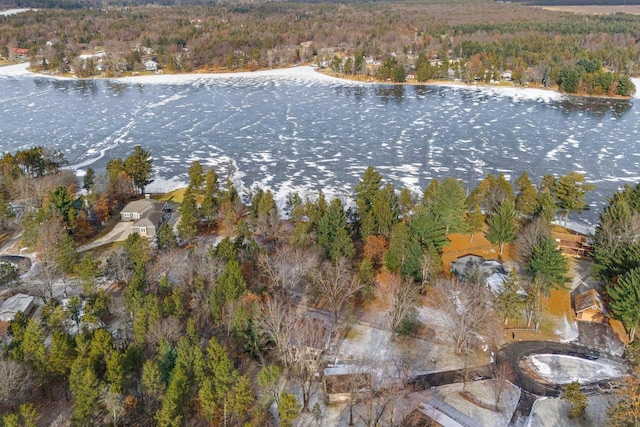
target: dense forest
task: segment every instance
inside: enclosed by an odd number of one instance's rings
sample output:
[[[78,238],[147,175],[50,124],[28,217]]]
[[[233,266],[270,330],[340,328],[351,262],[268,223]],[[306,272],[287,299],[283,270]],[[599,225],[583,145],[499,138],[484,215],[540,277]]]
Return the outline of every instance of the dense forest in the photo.
[[[243,199],[230,182],[219,183],[216,172],[193,162],[175,226],[163,222],[153,243],[134,232],[121,243],[86,251],[81,245],[115,224],[125,203],[141,196],[153,175],[151,154],[137,145],[128,158],[111,159],[104,174],[89,169],[79,184],[59,154],[39,147],[2,155],[1,164],[3,227],[22,229],[21,246],[35,251],[36,264],[25,277],[10,263],[0,263],[2,288],[39,297],[39,317],[18,313],[1,339],[0,402],[4,426],[65,425],[142,425],[293,425],[298,416],[320,425],[327,408],[318,398],[318,374],[333,357],[331,351],[363,305],[377,302],[396,341],[411,336],[421,327],[416,310],[424,304],[444,310],[453,320],[449,326],[439,326],[453,356],[478,352],[488,341],[476,338],[513,321],[537,329],[544,315],[544,295],[569,283],[569,262],[551,236],[552,218],[563,220],[585,210],[584,194],[593,189],[578,172],[556,177],[547,175],[535,187],[525,172],[512,183],[501,176],[489,175],[467,196],[462,182],[452,177],[432,182],[420,195],[394,188],[373,168],[366,169],[354,190],[355,207],[347,209],[340,199],[326,200],[321,192],[314,200],[290,194],[285,212],[279,212],[270,190],[254,189]],[[611,198],[594,235],[594,275],[606,284],[612,314],[626,325],[632,340],[640,320],[637,311],[640,289],[640,255],[637,236],[640,231],[640,186],[626,186]],[[472,270],[454,281],[443,276],[442,252],[455,232],[471,240],[483,234],[502,254],[506,246],[515,247],[518,263],[499,293],[488,292],[481,270]],[[400,385],[379,389],[366,399],[353,397],[362,383],[345,384],[353,395],[347,407],[368,425],[399,425],[394,402],[411,391],[409,365]],[[611,419],[623,424],[637,414],[627,407],[640,378],[634,373],[610,410]],[[637,363],[638,341],[633,341],[628,358]],[[379,274],[391,275],[384,289]]]
[[[434,79],[455,79],[470,83],[479,81],[489,83],[507,80],[516,84],[556,87],[571,93],[630,96],[634,89],[627,76],[637,74],[640,18],[632,15],[580,16],[511,4],[473,2],[466,4],[442,4],[360,3],[335,5],[330,4],[277,3],[224,6],[154,7],[65,10],[42,10],[0,18],[0,57],[30,60],[34,68],[53,73],[72,73],[80,77],[113,76],[159,68],[164,72],[188,72],[198,70],[250,70],[310,63],[342,73],[400,81],[410,76],[422,81]],[[386,61],[394,61],[399,73],[377,73]],[[80,60],[79,54],[104,52],[103,56]],[[152,59],[157,65],[146,65]]]

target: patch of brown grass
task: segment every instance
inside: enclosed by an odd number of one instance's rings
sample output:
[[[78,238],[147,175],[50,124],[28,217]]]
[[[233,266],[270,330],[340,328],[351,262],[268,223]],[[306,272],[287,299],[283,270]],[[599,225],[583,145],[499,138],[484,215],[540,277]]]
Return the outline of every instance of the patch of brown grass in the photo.
[[[515,256],[515,246],[510,244],[505,244],[501,255],[499,252],[499,246],[493,244],[487,240],[483,232],[473,234],[473,241],[470,234],[454,233],[447,235],[451,244],[443,248],[442,255],[442,263],[445,274],[449,274],[451,263],[458,258],[467,255],[473,255],[480,256],[487,260],[495,260],[500,259],[506,261],[512,261]]]

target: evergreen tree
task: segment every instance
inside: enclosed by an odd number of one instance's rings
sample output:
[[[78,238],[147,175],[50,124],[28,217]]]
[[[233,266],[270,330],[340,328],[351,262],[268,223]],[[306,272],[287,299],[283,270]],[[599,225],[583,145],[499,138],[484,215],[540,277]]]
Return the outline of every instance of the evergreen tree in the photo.
[[[585,202],[586,193],[594,189],[595,185],[585,183],[585,178],[583,174],[574,172],[570,172],[565,176],[560,176],[552,189],[555,200],[560,213],[564,215],[564,219],[565,227],[568,220],[568,216],[570,212],[581,212],[589,206]]]
[[[90,424],[93,414],[99,410],[100,383],[95,373],[91,368],[79,358],[73,364],[69,378],[69,388],[74,398],[74,404],[72,410],[71,420],[73,425],[83,426]]]
[[[172,228],[168,222],[163,222],[159,228],[157,234],[157,245],[159,250],[166,249],[171,249],[177,247],[177,241],[176,237]]]
[[[184,195],[183,202],[179,208],[180,220],[177,226],[178,234],[180,238],[183,242],[188,242],[196,236],[197,232],[197,226],[198,216],[195,196],[192,191],[187,191]]]
[[[509,319],[516,320],[522,315],[525,301],[523,289],[517,272],[515,269],[510,271],[507,279],[503,282],[503,286],[496,297],[495,306],[498,313],[504,317],[504,324],[506,325]]]
[[[300,416],[301,410],[301,405],[293,394],[288,391],[284,391],[281,395],[278,405],[278,412],[280,424],[283,427],[292,427],[295,420]]]
[[[33,368],[41,380],[44,380],[47,368],[47,358],[45,344],[45,332],[43,327],[40,322],[32,318],[28,320],[20,345],[24,360],[29,366]]]
[[[537,206],[537,199],[538,197],[537,192],[526,172],[523,172],[520,177],[516,179],[515,183],[518,192],[516,198],[515,210],[522,216],[530,216],[534,214]]]
[[[533,279],[541,282],[543,286],[543,290],[547,295],[550,289],[563,287],[570,280],[566,275],[569,271],[567,260],[562,252],[557,246],[553,238],[546,236],[539,244],[534,247],[530,262],[526,267],[526,271]]]
[[[553,196],[548,188],[541,188],[537,195],[536,203],[536,207],[534,213],[535,216],[543,218],[549,223],[553,221],[555,217],[555,204]]]
[[[355,188],[355,195],[356,211],[360,221],[360,230],[361,236],[364,240],[370,234],[374,233],[374,220],[372,216],[372,212],[375,198],[381,186],[382,177],[376,169],[370,166],[365,171],[360,181]]]
[[[569,418],[584,418],[585,413],[588,406],[588,401],[586,395],[581,391],[579,382],[575,381],[563,387],[563,392],[561,399],[566,401],[570,404],[569,411]]]
[[[135,187],[139,189],[139,193],[143,194],[146,186],[152,182],[152,165],[153,159],[150,153],[142,148],[140,145],[135,146],[132,154],[123,161],[122,168],[131,178]]]
[[[466,194],[461,181],[453,178],[445,178],[435,190],[433,194],[433,199],[430,206],[432,211],[441,221],[444,225],[446,234],[460,232],[464,231],[465,227],[464,219],[464,215],[467,210],[465,204]]]
[[[610,299],[609,305],[615,317],[623,323],[629,332],[630,341],[634,340],[637,327],[640,325],[640,268],[634,268],[619,277],[617,283],[609,285],[607,289],[607,293]]]
[[[88,192],[89,193],[91,193],[95,184],[95,172],[93,168],[89,167],[90,168],[87,168],[86,172],[83,178],[83,184],[82,188]]]
[[[446,230],[445,225],[437,215],[429,208],[422,206],[417,209],[409,225],[412,236],[416,238],[423,250],[434,250],[439,252],[444,246],[450,244],[446,236]]]
[[[403,187],[398,198],[398,202],[399,212],[403,220],[407,219],[413,210],[415,206],[415,201],[413,196],[411,192],[407,187]]]
[[[205,177],[204,192],[201,207],[201,216],[207,221],[212,221],[217,217],[219,208],[219,202],[218,198],[219,194],[218,181],[218,177],[214,169],[212,167],[207,173]]]
[[[189,179],[188,191],[192,191],[196,195],[200,194],[205,181],[204,169],[197,160],[193,162],[188,171]]]
[[[344,256],[351,259],[355,254],[355,250],[343,205],[339,199],[334,199],[327,208],[325,213],[319,223],[318,228],[318,243],[324,250],[327,257],[335,261]]]
[[[155,413],[155,419],[160,427],[177,427],[181,426],[184,418],[184,412],[186,408],[187,401],[189,394],[189,379],[185,368],[181,365],[176,365],[172,371],[170,381],[160,409]]]
[[[371,216],[373,217],[374,227],[374,233],[382,236],[389,237],[393,224],[397,223],[399,212],[397,199],[392,184],[388,183],[383,189],[377,191],[373,201]]]
[[[499,206],[496,212],[489,218],[488,222],[490,230],[486,237],[491,242],[495,244],[499,244],[499,248],[500,254],[502,254],[504,243],[509,243],[515,240],[517,236],[517,227],[515,219],[515,203],[509,199],[505,199]]]
[[[407,224],[403,223],[398,223],[393,227],[388,249],[384,257],[384,262],[386,269],[393,273],[399,272],[399,270],[402,265],[405,258],[405,252],[411,238],[410,230]]]
[[[475,233],[483,230],[484,223],[485,219],[479,205],[476,204],[471,211],[466,213],[464,218],[466,226],[470,233],[470,241],[472,242]]]

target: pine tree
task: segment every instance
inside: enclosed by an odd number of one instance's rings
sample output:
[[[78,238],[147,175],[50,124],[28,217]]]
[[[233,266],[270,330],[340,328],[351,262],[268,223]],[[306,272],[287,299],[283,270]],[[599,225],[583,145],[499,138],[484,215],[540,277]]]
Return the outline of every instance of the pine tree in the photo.
[[[381,187],[382,177],[376,169],[370,166],[365,171],[360,181],[355,188],[355,194],[356,210],[361,223],[361,235],[363,239],[373,232],[374,224],[371,215],[375,197]]]
[[[214,169],[210,169],[205,176],[204,193],[200,211],[203,218],[207,221],[212,221],[217,217],[219,208],[219,198],[218,178]]]
[[[278,413],[281,427],[292,427],[295,420],[300,416],[301,410],[301,405],[293,394],[288,391],[284,391],[280,396],[280,400],[278,404]]]
[[[486,237],[491,242],[495,244],[499,244],[499,248],[500,254],[502,254],[504,243],[509,243],[515,240],[517,236],[517,226],[515,220],[515,203],[509,199],[505,199],[498,207],[497,211],[489,218],[488,222],[490,230]]]
[[[189,379],[185,369],[180,365],[176,365],[172,371],[170,381],[160,409],[154,414],[159,427],[180,427],[184,418],[184,412],[189,394]]]
[[[83,184],[82,188],[88,192],[89,193],[91,193],[95,184],[95,172],[93,168],[89,167],[90,168],[87,168],[86,172],[83,178]]]
[[[464,231],[465,227],[464,220],[464,215],[467,210],[465,204],[466,194],[461,181],[450,177],[443,179],[438,188],[434,190],[433,200],[430,206],[432,211],[442,222],[445,226],[445,230],[446,234],[460,232]]]
[[[328,207],[318,226],[318,243],[324,250],[327,257],[335,261],[343,256],[351,259],[355,254],[355,250],[343,205],[339,199],[334,199]]]
[[[504,280],[502,289],[501,289],[496,297],[495,306],[497,312],[504,317],[504,324],[507,324],[508,319],[517,319],[522,315],[525,301],[523,289],[517,272],[515,269],[510,271],[508,277]]]
[[[563,287],[570,280],[566,275],[569,271],[567,260],[562,252],[557,246],[553,238],[546,236],[539,244],[534,247],[530,262],[526,267],[527,272],[534,280],[538,280],[543,284],[543,293],[548,294],[550,289]]]
[[[47,360],[47,369],[50,375],[58,379],[66,378],[69,374],[72,365],[76,356],[73,340],[68,334],[60,331],[54,331],[51,340],[51,346]]]
[[[431,209],[421,206],[417,210],[409,224],[412,236],[416,238],[423,250],[431,250],[440,251],[445,246],[450,243],[446,236],[446,228],[444,223]]]
[[[168,222],[163,222],[159,228],[157,234],[157,245],[159,250],[166,249],[171,249],[177,247],[177,241],[176,237],[172,228]]]
[[[69,378],[69,388],[74,398],[74,404],[72,410],[71,420],[73,425],[88,425],[93,414],[99,410],[100,383],[93,369],[85,363],[79,358],[73,364]]]
[[[197,232],[197,226],[198,216],[195,196],[192,191],[187,191],[184,195],[183,201],[178,210],[180,216],[180,220],[177,226],[178,234],[181,240],[185,242],[188,242],[196,236]]]
[[[189,179],[189,183],[187,191],[191,191],[197,195],[201,192],[205,180],[204,169],[197,160],[193,162],[188,171]]]
[[[640,325],[640,268],[634,268],[619,277],[617,283],[608,286],[607,291],[610,301],[609,305],[614,315],[617,319],[621,320],[629,332],[630,341],[634,340],[637,327]]]
[[[588,401],[586,395],[581,391],[579,382],[575,381],[563,387],[563,392],[561,399],[566,401],[570,404],[569,411],[569,418],[583,418],[588,406]]]
[[[564,216],[565,227],[568,220],[568,216],[570,212],[581,212],[588,207],[585,201],[586,193],[594,189],[595,185],[585,183],[585,175],[574,172],[570,172],[565,176],[560,176],[552,189],[557,207]]]
[[[537,204],[537,192],[526,172],[523,172],[519,178],[517,178],[515,182],[518,193],[516,197],[516,201],[515,208],[518,213],[523,216],[530,216],[534,214]]]
[[[152,174],[152,165],[153,159],[150,153],[142,148],[140,145],[135,146],[132,154],[124,160],[122,167],[125,172],[132,178],[133,184],[138,189],[140,194],[143,194],[146,186],[152,182],[151,178]]]
[[[26,363],[34,369],[38,376],[43,380],[47,369],[47,358],[45,344],[45,332],[43,327],[40,322],[32,318],[27,321],[26,326],[20,347]]]
[[[485,219],[484,215],[481,210],[479,205],[476,204],[471,211],[465,214],[465,220],[466,226],[470,233],[470,242],[472,242],[475,233],[483,230],[484,223]]]
[[[384,264],[388,271],[394,273],[398,272],[402,265],[405,257],[405,252],[411,238],[409,226],[404,223],[398,223],[393,227],[389,244],[389,248],[384,256]]]
[[[399,213],[397,197],[394,192],[393,187],[389,182],[384,188],[376,192],[373,202],[372,208],[370,215],[373,219],[373,229],[374,233],[382,236],[389,237],[393,225],[397,222]]]

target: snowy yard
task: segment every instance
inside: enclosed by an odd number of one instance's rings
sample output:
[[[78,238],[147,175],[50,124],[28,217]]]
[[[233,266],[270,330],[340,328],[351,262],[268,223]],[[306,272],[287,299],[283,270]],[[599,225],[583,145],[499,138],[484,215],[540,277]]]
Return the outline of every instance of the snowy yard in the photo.
[[[523,361],[525,367],[529,369],[546,382],[558,384],[566,384],[576,381],[582,384],[591,383],[621,377],[625,375],[627,371],[626,367],[617,363],[605,360],[589,360],[577,357],[563,355],[545,354],[537,354],[529,357]]]

